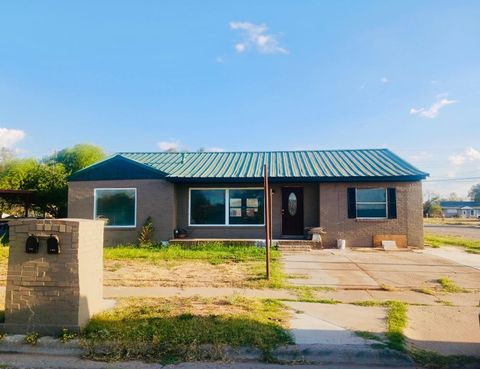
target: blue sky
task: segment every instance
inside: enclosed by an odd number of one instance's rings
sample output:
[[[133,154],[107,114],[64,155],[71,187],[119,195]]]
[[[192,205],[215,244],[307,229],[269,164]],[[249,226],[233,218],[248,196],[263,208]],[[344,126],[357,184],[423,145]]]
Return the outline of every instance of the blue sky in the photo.
[[[118,151],[155,151],[174,146],[188,151],[202,147],[214,150],[273,150],[388,147],[423,170],[430,172],[433,179],[450,179],[427,182],[424,188],[446,194],[454,191],[464,196],[473,182],[454,179],[480,175],[480,1],[196,1],[4,1],[0,3],[0,145],[12,148],[22,156],[42,156],[76,143],[87,142],[101,145],[110,153]]]

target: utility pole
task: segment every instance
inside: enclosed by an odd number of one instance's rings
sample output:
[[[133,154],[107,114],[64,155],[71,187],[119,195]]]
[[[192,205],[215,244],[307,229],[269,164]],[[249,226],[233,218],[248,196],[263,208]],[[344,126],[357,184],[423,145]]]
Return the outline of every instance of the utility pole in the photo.
[[[270,219],[271,215],[271,195],[268,180],[268,168],[267,164],[264,164],[264,204],[265,212],[264,210],[265,222],[265,237],[266,259],[266,279],[269,280],[270,278],[270,254],[271,232],[271,223]]]

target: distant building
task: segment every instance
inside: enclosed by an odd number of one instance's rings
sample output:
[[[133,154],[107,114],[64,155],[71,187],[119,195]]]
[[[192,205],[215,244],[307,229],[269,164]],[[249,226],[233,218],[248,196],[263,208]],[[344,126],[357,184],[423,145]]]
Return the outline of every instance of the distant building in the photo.
[[[447,218],[455,217],[466,218],[480,218],[480,202],[468,201],[441,201],[440,204],[442,211],[443,216]]]

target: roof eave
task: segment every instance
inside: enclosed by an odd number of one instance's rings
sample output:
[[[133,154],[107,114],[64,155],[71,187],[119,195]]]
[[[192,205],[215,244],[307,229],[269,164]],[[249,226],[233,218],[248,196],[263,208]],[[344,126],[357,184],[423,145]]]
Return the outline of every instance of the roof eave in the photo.
[[[318,183],[335,182],[397,182],[422,181],[429,175],[425,173],[420,175],[394,176],[371,176],[367,177],[363,176],[341,177],[269,177],[269,181],[273,183],[302,182],[314,182]],[[201,182],[206,183],[263,183],[263,177],[166,177],[166,180],[176,183],[197,183]]]

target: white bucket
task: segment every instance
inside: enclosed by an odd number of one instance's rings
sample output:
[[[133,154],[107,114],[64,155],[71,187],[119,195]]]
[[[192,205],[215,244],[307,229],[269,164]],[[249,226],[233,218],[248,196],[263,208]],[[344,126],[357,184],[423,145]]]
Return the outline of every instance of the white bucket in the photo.
[[[343,250],[346,248],[346,240],[344,239],[337,239],[337,248]]]

